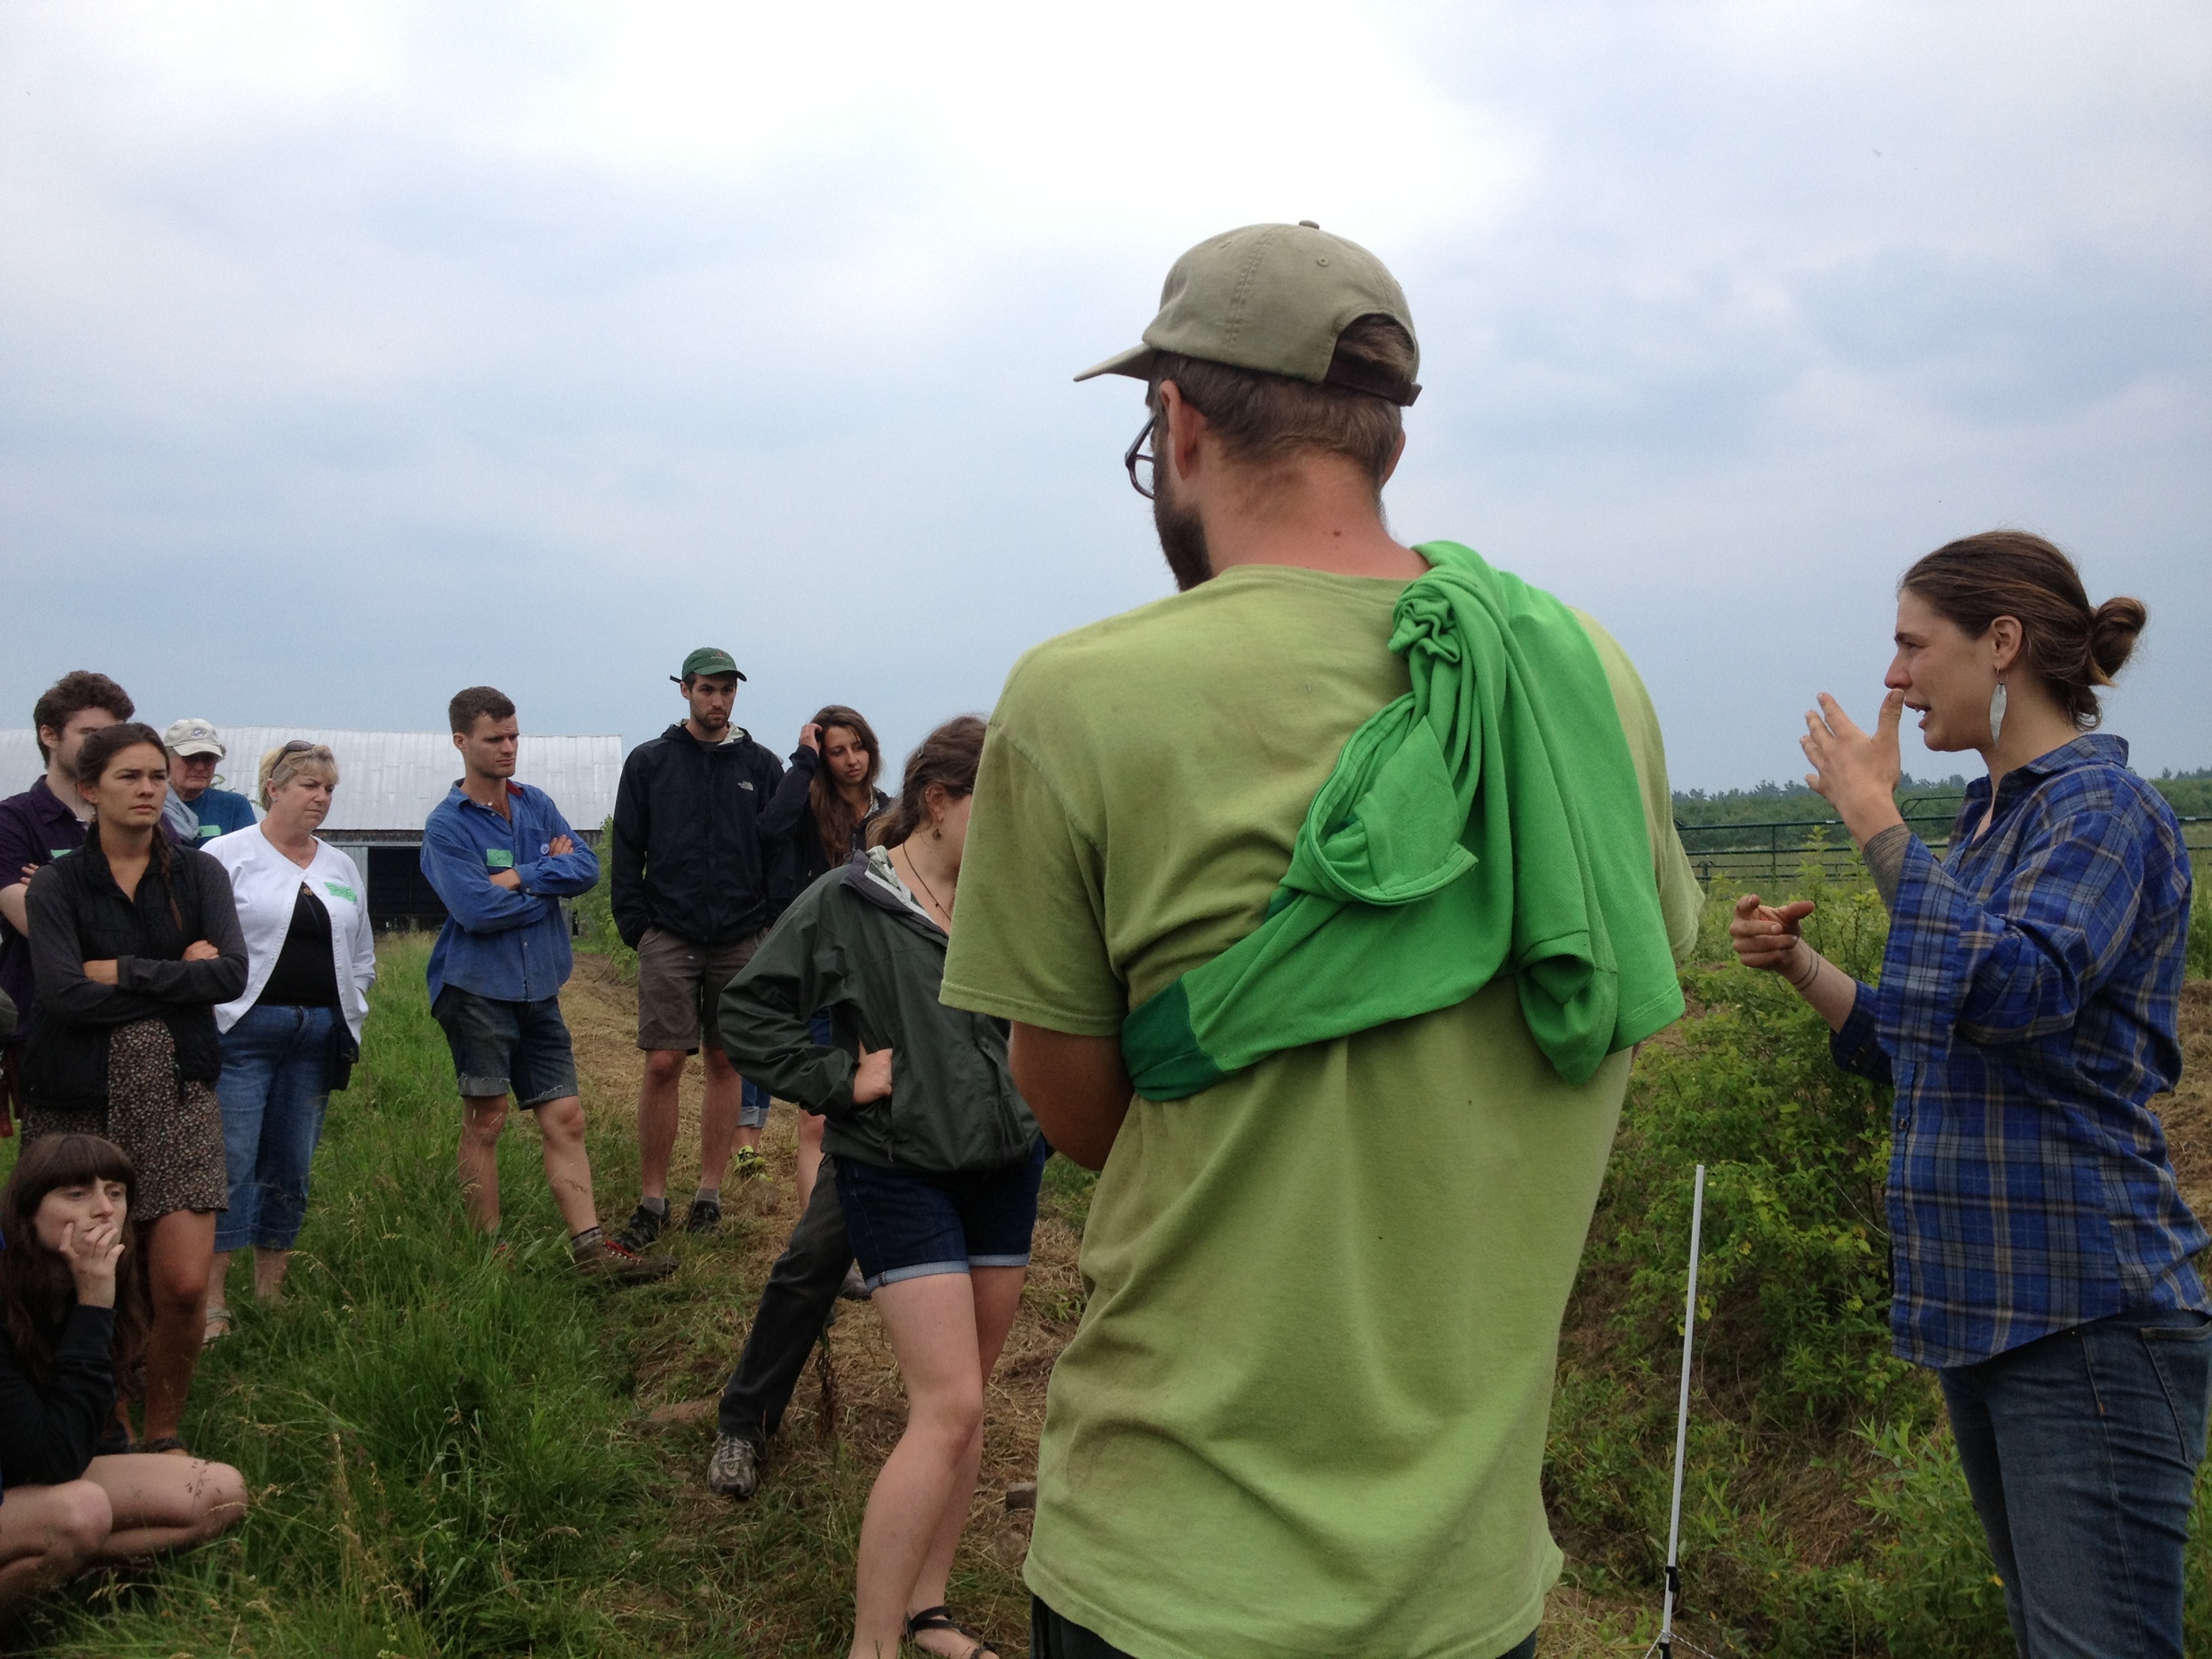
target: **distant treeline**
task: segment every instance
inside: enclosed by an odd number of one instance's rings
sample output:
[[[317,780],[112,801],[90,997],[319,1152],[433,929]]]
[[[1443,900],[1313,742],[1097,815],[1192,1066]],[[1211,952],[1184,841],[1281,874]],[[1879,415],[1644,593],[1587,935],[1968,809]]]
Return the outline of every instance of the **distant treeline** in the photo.
[[[1678,823],[1686,826],[1727,824],[1839,821],[1825,800],[1801,783],[1780,784],[1770,781],[1751,788],[1714,792],[1697,790],[1675,792],[1672,803]],[[1940,780],[1904,779],[1898,792],[1901,809],[1909,816],[1955,816],[1967,782],[1963,775]],[[2166,772],[2151,780],[2181,817],[2212,817],[2212,766],[2180,772]]]

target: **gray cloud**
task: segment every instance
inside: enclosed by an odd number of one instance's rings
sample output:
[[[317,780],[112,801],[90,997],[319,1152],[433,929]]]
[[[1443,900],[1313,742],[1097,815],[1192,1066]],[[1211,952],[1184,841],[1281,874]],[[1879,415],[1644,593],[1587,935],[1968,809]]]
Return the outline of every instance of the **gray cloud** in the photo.
[[[819,701],[856,703],[901,746],[946,712],[987,706],[1014,656],[1041,637],[1167,591],[1144,511],[1116,465],[1139,411],[1133,387],[1068,384],[1071,371],[1133,338],[1172,255],[1209,229],[1259,218],[1319,217],[1389,257],[1414,297],[1429,386],[1389,508],[1402,534],[1463,539],[1593,610],[1628,643],[1659,700],[1679,781],[1712,787],[1793,773],[1798,712],[1822,687],[1871,706],[1896,571],[1944,538],[2003,521],[2032,525],[2076,549],[2095,589],[2140,592],[2155,619],[2111,719],[2150,766],[2204,764],[2206,584],[2206,23],[2181,9],[2108,19],[2071,8],[1481,8],[1320,14],[1346,40],[1342,96],[1324,109],[1234,64],[1235,8],[1194,11],[1197,55],[1165,86],[1134,77],[1101,19],[1018,32],[978,17],[936,52],[888,11],[758,42],[621,31],[586,12],[334,10],[331,41],[250,7],[101,25],[58,4],[0,16],[0,155],[12,235],[0,250],[0,546],[13,646],[0,660],[0,712],[73,665],[110,668],[158,716],[421,727],[461,682],[503,683],[540,728],[647,734],[675,710],[663,677],[692,643],[728,642],[753,676],[742,714],[779,748]]]

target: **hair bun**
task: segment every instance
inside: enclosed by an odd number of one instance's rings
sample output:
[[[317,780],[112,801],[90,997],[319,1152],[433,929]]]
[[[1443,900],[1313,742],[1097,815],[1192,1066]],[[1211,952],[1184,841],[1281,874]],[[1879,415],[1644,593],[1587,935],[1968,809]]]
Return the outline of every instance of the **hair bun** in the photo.
[[[2140,601],[2129,596],[2116,596],[2107,600],[2094,609],[2088,647],[2092,663],[2101,680],[2108,681],[2124,667],[2147,620],[2147,610]]]

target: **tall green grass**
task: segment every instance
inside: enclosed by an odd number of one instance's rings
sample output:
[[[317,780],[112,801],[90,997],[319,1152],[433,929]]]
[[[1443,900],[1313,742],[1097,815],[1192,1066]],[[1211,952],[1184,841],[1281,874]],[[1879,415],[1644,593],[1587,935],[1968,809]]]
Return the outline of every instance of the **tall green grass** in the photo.
[[[2002,1601],[1932,1376],[1890,1356],[1890,1264],[1884,1191],[1889,1153],[1890,1092],[1842,1073],[1829,1062],[1827,1026],[1774,977],[1734,967],[1724,933],[1732,892],[1710,897],[1696,962],[1684,975],[1694,1018],[1647,1047],[1639,1061],[1568,1323],[1551,1431],[1547,1492],[1582,1587],[1657,1606],[1671,1479],[1693,1166],[1709,1166],[1684,1530],[1687,1604],[1728,1651],[1787,1655],[1970,1655],[2010,1652]],[[1878,978],[1887,918],[1870,887],[1826,879],[1816,850],[1796,879],[1763,896],[1811,896],[1820,904],[1807,930],[1816,946],[1860,979]],[[2200,1525],[2190,1555],[2189,1649],[2212,1652],[2212,1548]],[[2212,1497],[2208,1464],[2199,1501]]]
[[[629,1433],[617,1373],[598,1336],[592,1295],[576,1282],[526,1123],[507,1137],[501,1159],[511,1250],[497,1254],[461,1230],[453,1165],[457,1116],[449,1062],[426,1006],[422,943],[388,947],[355,1087],[333,1099],[309,1217],[285,1303],[271,1310],[234,1296],[241,1328],[204,1361],[185,1430],[195,1448],[242,1467],[254,1497],[249,1522],[224,1540],[188,1557],[58,1597],[34,1617],[31,1632],[52,1653],[175,1655],[180,1651],[341,1655],[518,1651],[588,1655],[624,1646],[596,1593],[637,1541],[627,1525],[655,1474],[649,1450]]]

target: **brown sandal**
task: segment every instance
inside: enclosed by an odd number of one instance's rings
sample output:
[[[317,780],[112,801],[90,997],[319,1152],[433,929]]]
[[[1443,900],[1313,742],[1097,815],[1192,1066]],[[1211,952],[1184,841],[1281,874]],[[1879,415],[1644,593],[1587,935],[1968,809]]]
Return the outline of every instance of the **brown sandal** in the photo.
[[[911,1613],[905,1621],[906,1636],[911,1640],[924,1632],[948,1631],[955,1632],[971,1640],[974,1645],[961,1659],[1001,1659],[997,1649],[978,1631],[954,1619],[948,1606],[940,1605]]]

